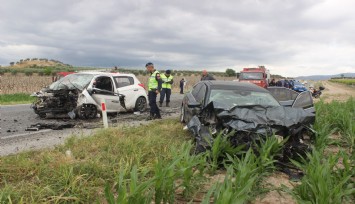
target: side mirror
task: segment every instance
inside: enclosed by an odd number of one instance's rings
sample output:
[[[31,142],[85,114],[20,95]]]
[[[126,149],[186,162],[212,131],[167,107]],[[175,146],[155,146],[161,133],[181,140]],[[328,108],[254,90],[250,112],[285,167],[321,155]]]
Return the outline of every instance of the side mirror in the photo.
[[[201,104],[197,102],[190,102],[186,105],[190,108],[196,108],[201,107]]]

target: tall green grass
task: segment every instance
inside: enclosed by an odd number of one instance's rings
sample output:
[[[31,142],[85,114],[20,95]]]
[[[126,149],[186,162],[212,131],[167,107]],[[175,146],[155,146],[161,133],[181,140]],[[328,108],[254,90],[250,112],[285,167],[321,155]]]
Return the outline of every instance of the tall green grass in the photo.
[[[317,151],[313,151],[312,153],[308,154],[306,159],[302,163],[293,161],[295,165],[304,171],[305,175],[301,180],[301,184],[295,187],[292,192],[293,196],[301,203],[312,203],[316,204],[327,203],[350,203],[355,197],[355,187],[353,179],[354,179],[354,161],[350,160],[348,155],[344,153],[339,153],[335,155],[331,155],[328,157],[324,157],[323,154]]]
[[[275,158],[280,152],[283,144],[278,142],[277,137],[268,137],[267,139],[259,144],[256,144],[256,154],[251,147],[243,156],[227,155],[228,161],[224,163],[227,172],[224,180],[222,183],[216,182],[204,198],[203,203],[210,203],[213,197],[213,203],[246,203],[251,200],[263,190],[259,184],[267,175],[275,170]]]
[[[35,97],[31,97],[29,94],[21,93],[18,93],[14,94],[0,94],[0,104],[4,105],[11,104],[20,104],[31,103],[35,101]]]
[[[0,191],[1,199],[10,200],[14,203],[18,203],[22,200],[26,203],[51,202],[70,203],[70,202],[91,203],[96,201],[100,203],[106,200],[104,193],[106,184],[114,187],[122,168],[127,166],[132,169],[135,164],[138,168],[137,173],[142,172],[142,169],[149,169],[147,176],[152,176],[152,169],[157,161],[158,155],[163,156],[166,161],[172,160],[174,156],[171,152],[172,147],[180,147],[186,140],[190,138],[187,132],[183,131],[181,125],[175,120],[169,120],[167,119],[147,126],[115,128],[98,131],[94,136],[81,138],[77,136],[71,138],[63,145],[51,150],[33,151],[0,158]],[[71,150],[73,157],[67,157],[65,153],[67,150]],[[138,182],[142,182],[143,176],[138,176]]]
[[[355,145],[355,101],[352,97],[345,102],[332,101],[331,103],[326,103],[323,101],[318,102],[316,105],[316,122],[314,127],[317,133],[316,138],[315,144],[317,149],[323,149],[331,142],[329,138],[330,134],[338,133],[343,137],[342,145],[350,148],[350,152],[353,152]]]

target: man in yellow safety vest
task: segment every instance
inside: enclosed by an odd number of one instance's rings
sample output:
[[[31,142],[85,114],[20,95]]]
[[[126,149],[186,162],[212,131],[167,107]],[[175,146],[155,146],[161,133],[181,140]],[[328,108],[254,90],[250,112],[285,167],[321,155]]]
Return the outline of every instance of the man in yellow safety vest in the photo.
[[[171,107],[169,106],[170,100],[171,92],[173,81],[173,76],[171,74],[171,70],[166,70],[165,74],[163,74],[161,75],[162,83],[162,89],[160,97],[159,105],[161,108],[164,100],[165,94],[166,96],[166,107]]]
[[[148,120],[159,119],[161,119],[160,111],[156,103],[156,99],[158,94],[160,93],[162,85],[162,82],[159,71],[155,70],[154,67],[153,63],[150,62],[146,64],[146,68],[149,74],[150,74],[148,82],[148,95],[150,110],[150,115],[148,118]]]

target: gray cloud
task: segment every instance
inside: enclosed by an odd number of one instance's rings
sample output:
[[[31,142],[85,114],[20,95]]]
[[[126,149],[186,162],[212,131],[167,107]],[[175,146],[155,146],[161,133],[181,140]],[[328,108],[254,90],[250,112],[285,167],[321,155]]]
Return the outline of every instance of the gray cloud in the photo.
[[[11,61],[29,57],[44,57],[56,59],[78,66],[109,66],[118,65],[126,67],[142,67],[148,61],[152,61],[159,67],[165,67],[189,69],[199,69],[203,68],[222,71],[229,67],[239,70],[243,67],[262,65],[268,66],[272,72],[290,76],[313,74],[331,74],[348,71],[355,71],[353,54],[355,50],[355,40],[352,36],[355,30],[355,21],[351,10],[355,5],[351,0],[345,1],[327,0],[321,1],[311,0],[277,0],[201,1],[156,1],[142,0],[138,1],[108,0],[98,1],[90,0],[72,1],[68,0],[60,1],[24,1],[16,0],[3,2],[0,8],[0,64],[7,64]]]

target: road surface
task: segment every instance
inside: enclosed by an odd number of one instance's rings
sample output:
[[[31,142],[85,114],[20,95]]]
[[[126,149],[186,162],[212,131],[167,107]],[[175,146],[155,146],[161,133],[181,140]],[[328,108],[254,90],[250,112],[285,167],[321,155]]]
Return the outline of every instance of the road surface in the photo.
[[[5,155],[12,154],[27,150],[53,147],[56,145],[64,143],[65,139],[73,135],[80,136],[88,136],[94,133],[96,128],[102,128],[102,121],[100,118],[88,121],[81,120],[59,119],[42,119],[37,116],[30,107],[30,104],[25,104],[21,105],[6,105],[0,107],[0,156]],[[148,116],[148,112],[137,115],[133,113],[120,113],[109,116],[109,122],[111,126],[124,125],[138,125],[146,123],[145,120]],[[179,113],[179,109],[183,95],[179,94],[173,94],[171,98],[170,108],[162,106],[161,110],[163,118],[166,117],[176,117]],[[37,131],[26,131],[26,128],[38,123],[53,124],[62,124],[66,123],[75,124],[75,128],[73,128],[58,130],[45,129]]]

